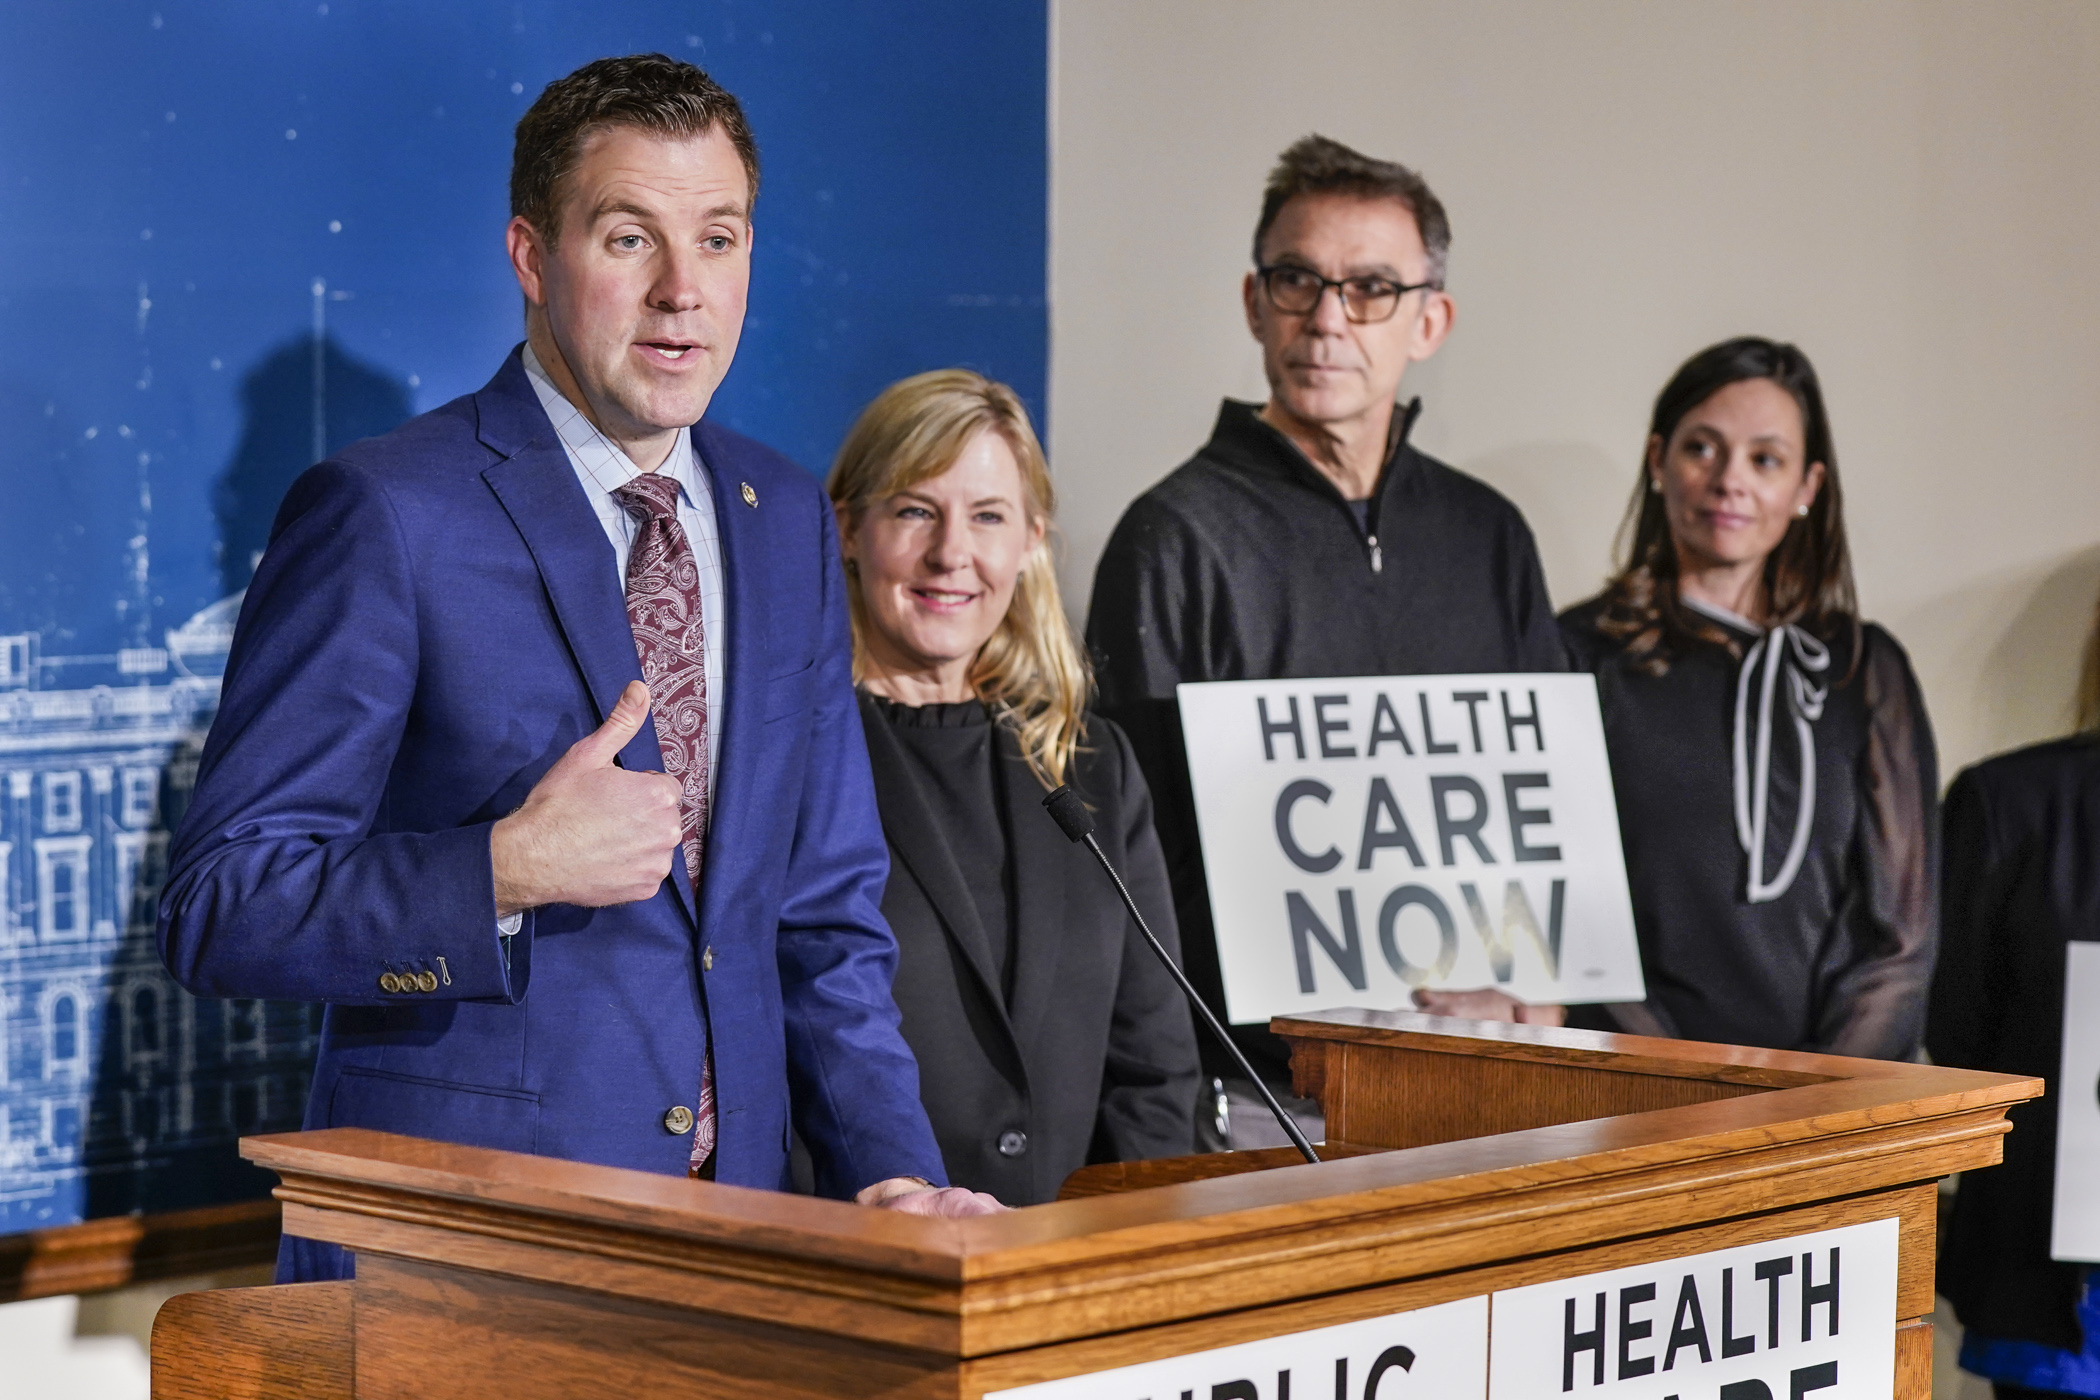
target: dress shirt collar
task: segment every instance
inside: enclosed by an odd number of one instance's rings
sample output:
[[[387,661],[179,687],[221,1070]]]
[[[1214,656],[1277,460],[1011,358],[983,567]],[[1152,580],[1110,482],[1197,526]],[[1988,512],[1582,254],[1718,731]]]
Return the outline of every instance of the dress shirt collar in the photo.
[[[611,441],[554,384],[528,341],[523,350],[522,361],[533,388],[577,471],[608,495],[643,473],[620,447]],[[696,508],[704,496],[691,441],[690,429],[678,431],[670,455],[657,471],[679,482],[685,507]]]

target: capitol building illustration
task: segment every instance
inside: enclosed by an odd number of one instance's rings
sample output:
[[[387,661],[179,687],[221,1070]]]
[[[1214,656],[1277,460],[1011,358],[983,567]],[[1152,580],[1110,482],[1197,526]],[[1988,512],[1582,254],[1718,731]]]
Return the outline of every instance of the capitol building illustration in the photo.
[[[261,1195],[270,1179],[239,1162],[233,1144],[240,1135],[299,1127],[321,1008],[249,1000],[207,1001],[183,993],[162,967],[154,940],[155,907],[165,875],[168,840],[193,784],[203,737],[217,709],[219,681],[240,600],[235,594],[166,634],[166,648],[130,648],[112,657],[46,657],[36,633],[0,635],[0,1234],[134,1211],[175,1209]]]

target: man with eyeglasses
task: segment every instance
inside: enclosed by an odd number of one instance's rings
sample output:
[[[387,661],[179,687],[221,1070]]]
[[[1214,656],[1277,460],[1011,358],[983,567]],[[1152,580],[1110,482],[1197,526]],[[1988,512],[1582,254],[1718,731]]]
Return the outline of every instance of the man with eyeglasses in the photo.
[[[1172,876],[1189,976],[1216,1006],[1222,989],[1174,691],[1180,682],[1306,677],[1560,670],[1566,665],[1532,535],[1516,508],[1493,489],[1415,450],[1406,441],[1421,402],[1396,403],[1406,366],[1434,355],[1451,330],[1455,306],[1443,287],[1450,228],[1442,205],[1417,173],[1314,134],[1287,148],[1269,177],[1242,296],[1250,330],[1261,346],[1270,396],[1261,406],[1225,400],[1208,444],[1126,510],[1097,568],[1086,637],[1099,669],[1100,709],[1128,731],[1155,798],[1157,822]],[[1256,1025],[1234,1030],[1264,1078],[1288,1079],[1284,1043]],[[1243,1114],[1239,1147],[1269,1141]],[[1220,1056],[1211,1071],[1229,1080],[1231,1066]]]

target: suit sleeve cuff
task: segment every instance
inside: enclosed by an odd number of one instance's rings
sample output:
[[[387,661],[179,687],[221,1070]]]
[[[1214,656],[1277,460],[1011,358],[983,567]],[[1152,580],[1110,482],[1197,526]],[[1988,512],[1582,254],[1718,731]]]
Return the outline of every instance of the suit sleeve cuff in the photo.
[[[529,977],[534,911],[526,910],[502,919],[495,916],[493,871],[489,849],[490,823],[449,833],[443,839],[448,846],[456,846],[456,870],[471,883],[459,891],[459,904],[445,901],[463,914],[476,907],[487,912],[478,919],[469,913],[457,938],[443,937],[449,956],[449,980],[441,990],[450,999],[516,1004],[523,999]]]

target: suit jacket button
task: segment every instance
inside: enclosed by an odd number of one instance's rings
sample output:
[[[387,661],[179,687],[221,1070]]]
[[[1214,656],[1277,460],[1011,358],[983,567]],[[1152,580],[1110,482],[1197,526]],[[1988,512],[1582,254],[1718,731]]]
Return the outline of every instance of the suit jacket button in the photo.
[[[378,980],[379,986],[381,991],[388,994],[396,994],[402,990],[400,978],[394,973],[390,971],[381,974]]]
[[[1028,1140],[1024,1132],[1016,1130],[1007,1130],[1000,1135],[997,1141],[997,1149],[1001,1155],[1008,1157],[1017,1157],[1026,1153]]]
[[[439,984],[436,972],[427,969],[416,975],[415,981],[416,989],[424,993],[430,993],[435,991]]]
[[[662,1120],[665,1130],[674,1135],[683,1135],[691,1132],[695,1125],[694,1113],[688,1106],[678,1105],[667,1110],[664,1114]]]

